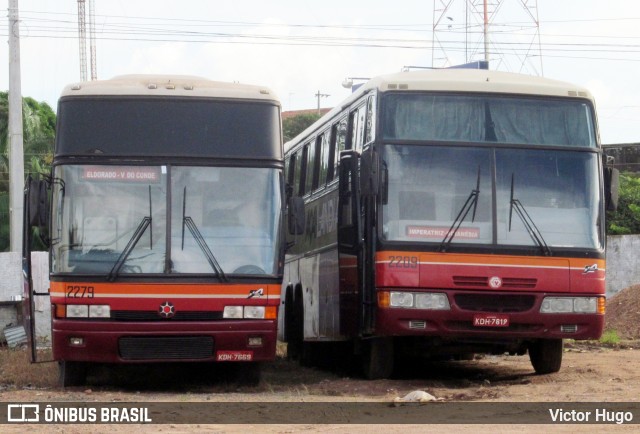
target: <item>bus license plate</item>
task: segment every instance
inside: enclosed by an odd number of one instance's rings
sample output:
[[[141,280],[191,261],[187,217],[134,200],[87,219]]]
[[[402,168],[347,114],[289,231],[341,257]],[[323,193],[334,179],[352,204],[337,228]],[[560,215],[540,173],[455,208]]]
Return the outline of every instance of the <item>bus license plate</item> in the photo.
[[[476,314],[473,319],[473,326],[478,327],[509,327],[509,315],[489,314]]]
[[[251,361],[253,360],[253,351],[217,351],[216,356],[216,360],[219,361],[233,362],[238,361],[238,362]]]

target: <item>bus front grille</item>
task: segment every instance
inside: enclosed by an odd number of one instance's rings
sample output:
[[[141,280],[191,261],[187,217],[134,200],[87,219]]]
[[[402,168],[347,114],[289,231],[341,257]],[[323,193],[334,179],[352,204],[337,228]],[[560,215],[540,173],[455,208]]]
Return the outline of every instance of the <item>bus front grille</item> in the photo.
[[[121,310],[117,311],[111,311],[110,319],[116,321],[190,321],[211,321],[223,319],[223,312],[219,311],[182,311],[176,312],[174,316],[166,318],[159,315],[158,311],[128,311]]]
[[[212,337],[206,336],[181,336],[179,337],[123,337],[119,339],[119,353],[122,358],[128,360],[175,360],[198,359],[205,359],[213,357],[214,342]]]
[[[499,294],[457,294],[455,297],[455,302],[458,307],[463,310],[478,312],[494,312],[499,313],[524,312],[529,310],[534,307],[535,301],[535,296],[522,294],[513,295]]]

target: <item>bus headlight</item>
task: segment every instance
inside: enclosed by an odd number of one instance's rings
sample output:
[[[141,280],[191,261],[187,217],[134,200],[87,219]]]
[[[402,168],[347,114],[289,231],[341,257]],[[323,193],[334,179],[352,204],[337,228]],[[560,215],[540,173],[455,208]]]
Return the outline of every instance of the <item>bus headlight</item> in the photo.
[[[450,306],[446,294],[438,293],[421,293],[415,295],[415,307],[419,309],[440,310],[449,310]]]
[[[409,292],[390,292],[390,307],[409,308],[413,308],[413,294]]]
[[[88,318],[89,307],[88,305],[67,305],[66,314],[66,318]]]
[[[542,303],[540,310],[541,313],[597,313],[598,309],[598,297],[545,297]]]
[[[92,318],[110,318],[110,306],[108,305],[89,305],[89,317]]]
[[[223,318],[230,319],[242,319],[243,317],[243,307],[241,306],[225,306],[223,312]]]
[[[389,302],[388,307],[397,308],[411,308],[427,310],[450,310],[450,305],[446,294],[442,293],[424,293],[398,292],[394,291],[389,293]],[[383,299],[383,302],[386,302],[386,297],[378,297]]]
[[[253,319],[263,319],[265,316],[265,307],[263,306],[245,306],[244,309],[244,318]]]

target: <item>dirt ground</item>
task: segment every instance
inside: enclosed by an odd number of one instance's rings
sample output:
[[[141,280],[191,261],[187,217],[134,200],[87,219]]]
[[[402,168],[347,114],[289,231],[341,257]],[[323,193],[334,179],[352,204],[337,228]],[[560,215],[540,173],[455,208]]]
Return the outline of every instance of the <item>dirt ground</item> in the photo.
[[[224,370],[212,374],[210,366],[177,365],[165,366],[138,366],[133,368],[95,369],[88,378],[88,386],[63,390],[56,386],[55,366],[31,365],[23,369],[40,369],[38,377],[47,377],[33,384],[13,380],[8,383],[0,365],[0,401],[7,402],[181,402],[391,402],[413,391],[424,391],[445,402],[599,402],[640,402],[640,341],[635,331],[619,328],[629,322],[638,327],[640,286],[612,298],[610,306],[620,306],[617,313],[625,321],[607,320],[607,327],[625,337],[615,344],[566,342],[561,371],[550,375],[534,375],[528,356],[484,356],[466,361],[419,362],[391,379],[369,381],[326,370],[302,367],[283,357],[264,367],[261,383],[256,386],[247,386],[235,380],[233,371]],[[212,432],[225,433],[258,432],[281,433],[306,432],[383,432],[401,429],[405,432],[425,432],[424,425],[324,425],[310,424],[284,425],[135,425],[136,432]],[[428,432],[538,432],[542,430],[553,432],[638,432],[638,425],[431,425]],[[133,430],[131,425],[5,425],[0,427],[1,432],[50,432],[67,433],[104,432],[125,433]],[[621,302],[615,305],[617,296]]]

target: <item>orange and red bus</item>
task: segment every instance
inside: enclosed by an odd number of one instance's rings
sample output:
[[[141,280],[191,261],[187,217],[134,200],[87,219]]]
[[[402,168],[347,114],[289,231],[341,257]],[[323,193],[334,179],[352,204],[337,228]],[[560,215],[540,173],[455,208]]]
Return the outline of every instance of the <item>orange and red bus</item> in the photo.
[[[288,343],[289,354],[304,361],[331,352],[331,346],[346,344],[368,378],[383,378],[392,374],[395,363],[411,356],[464,357],[479,353],[529,354],[534,369],[539,375],[560,370],[564,339],[596,339],[602,334],[605,309],[605,209],[615,204],[615,171],[604,167],[593,98],[585,88],[544,78],[482,70],[449,69],[405,72],[373,78],[284,147],[288,196],[303,199],[306,217],[305,234],[289,241],[295,243],[286,255],[283,286],[284,314],[280,318],[280,338]]]
[[[245,375],[255,381],[259,378],[259,362],[274,360],[284,249],[282,226],[284,188],[280,106],[278,99],[266,87],[217,82],[190,76],[131,76],[66,86],[59,101],[56,142],[50,179],[30,180],[25,195],[25,236],[23,261],[26,279],[26,319],[31,339],[32,359],[36,358],[33,298],[43,294],[33,293],[30,258],[30,227],[39,226],[50,247],[50,277],[51,323],[53,359],[59,362],[62,386],[82,385],[92,363],[206,362],[243,362],[246,366]]]

